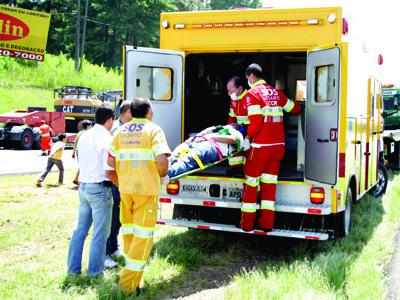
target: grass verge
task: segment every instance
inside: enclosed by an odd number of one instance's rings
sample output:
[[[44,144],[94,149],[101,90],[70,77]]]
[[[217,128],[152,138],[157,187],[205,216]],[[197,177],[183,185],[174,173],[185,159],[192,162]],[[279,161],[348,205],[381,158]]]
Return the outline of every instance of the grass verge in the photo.
[[[155,244],[142,284],[146,291],[138,299],[171,299],[176,298],[199,299],[307,299],[315,298],[326,299],[381,299],[386,289],[382,267],[388,260],[393,249],[392,238],[398,226],[400,211],[399,197],[400,193],[400,177],[391,175],[387,194],[382,198],[365,197],[354,206],[353,231],[347,239],[325,242],[316,242],[287,239],[267,238],[172,228],[163,226],[157,230]],[[72,278],[66,277],[66,262],[69,240],[76,218],[78,202],[77,192],[68,186],[34,188],[35,175],[1,177],[0,187],[3,192],[0,199],[0,299],[131,299],[120,291],[117,284],[119,268],[106,272],[104,278],[90,279],[86,277]],[[57,182],[57,172],[49,175],[45,182],[52,183]],[[74,171],[66,171],[66,182],[71,182]],[[87,242],[83,258],[83,266],[87,265]]]

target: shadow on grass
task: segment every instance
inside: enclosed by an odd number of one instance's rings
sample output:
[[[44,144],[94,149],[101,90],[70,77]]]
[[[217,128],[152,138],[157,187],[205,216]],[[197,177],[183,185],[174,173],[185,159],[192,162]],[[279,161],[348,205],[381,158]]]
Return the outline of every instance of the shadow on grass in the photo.
[[[180,234],[167,236],[155,244],[153,251],[159,257],[166,258],[169,263],[182,267],[183,271],[180,275],[174,278],[167,283],[163,282],[148,287],[150,291],[154,291],[153,298],[167,296],[172,298],[186,296],[206,289],[215,288],[228,284],[236,274],[241,274],[246,270],[252,270],[264,272],[267,277],[269,272],[275,272],[292,267],[298,262],[307,261],[321,269],[330,287],[338,293],[345,293],[344,289],[350,268],[372,236],[376,228],[382,221],[384,211],[381,197],[377,198],[367,195],[353,205],[352,233],[346,238],[323,242],[319,242],[284,238],[264,237],[214,232],[208,232],[200,230],[190,230]],[[391,182],[396,174],[390,173],[389,178]]]
[[[293,267],[299,262],[307,261],[311,265],[318,267],[321,271],[332,290],[339,294],[345,294],[345,287],[348,273],[350,268],[372,236],[377,226],[381,223],[384,212],[381,198],[376,198],[367,195],[353,206],[352,233],[344,239],[321,242],[283,238],[253,236],[245,234],[236,234],[220,232],[209,232],[201,230],[191,230],[178,234],[172,234],[163,238],[154,245],[151,260],[164,259],[170,264],[178,267],[180,271],[176,275],[153,282],[144,282],[145,291],[139,298],[125,295],[119,288],[117,270],[105,277],[94,281],[88,279],[72,280],[68,277],[63,285],[63,290],[83,294],[89,288],[94,289],[99,299],[167,299],[183,297],[205,290],[227,285],[235,275],[253,270],[262,272],[267,277],[270,272],[276,272]],[[389,171],[389,184],[397,174]],[[161,266],[160,272],[164,271]]]

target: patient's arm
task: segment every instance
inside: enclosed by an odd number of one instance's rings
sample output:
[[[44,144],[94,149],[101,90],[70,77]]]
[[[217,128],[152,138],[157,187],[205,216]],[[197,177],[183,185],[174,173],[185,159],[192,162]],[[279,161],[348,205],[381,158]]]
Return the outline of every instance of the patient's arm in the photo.
[[[211,138],[218,142],[220,142],[228,144],[236,144],[237,142],[235,138],[229,135],[210,134],[209,134],[205,137],[210,138]]]

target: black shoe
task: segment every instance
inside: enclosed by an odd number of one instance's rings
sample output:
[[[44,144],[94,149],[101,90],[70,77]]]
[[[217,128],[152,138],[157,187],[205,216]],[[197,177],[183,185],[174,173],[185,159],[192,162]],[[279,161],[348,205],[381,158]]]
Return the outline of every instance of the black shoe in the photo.
[[[140,287],[137,287],[136,290],[136,296],[138,297],[141,293],[142,291]]]
[[[46,156],[46,153],[42,153],[41,156]]]

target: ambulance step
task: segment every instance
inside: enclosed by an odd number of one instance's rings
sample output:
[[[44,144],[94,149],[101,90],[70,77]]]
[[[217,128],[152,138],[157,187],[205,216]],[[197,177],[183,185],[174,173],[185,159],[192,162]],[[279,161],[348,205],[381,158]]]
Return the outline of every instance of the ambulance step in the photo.
[[[222,201],[220,200],[202,200],[196,199],[178,198],[160,197],[159,200],[160,203],[166,203],[186,205],[200,206],[215,207],[234,208],[239,209],[241,208],[241,202],[229,200]],[[294,213],[310,214],[317,215],[328,215],[332,213],[331,207],[324,205],[293,204],[284,202],[277,202],[275,206],[275,211]],[[259,204],[257,204],[257,209],[259,209]]]
[[[255,230],[247,232],[233,225],[229,225],[213,223],[201,222],[189,221],[181,220],[163,219],[159,219],[156,224],[163,225],[167,225],[181,227],[193,228],[209,230],[224,231],[240,233],[244,233],[258,235],[264,235],[280,237],[286,237],[303,239],[320,240],[326,240],[330,237],[327,233],[323,233],[302,231],[287,230],[279,229],[274,229],[270,232],[266,232],[259,230]]]

